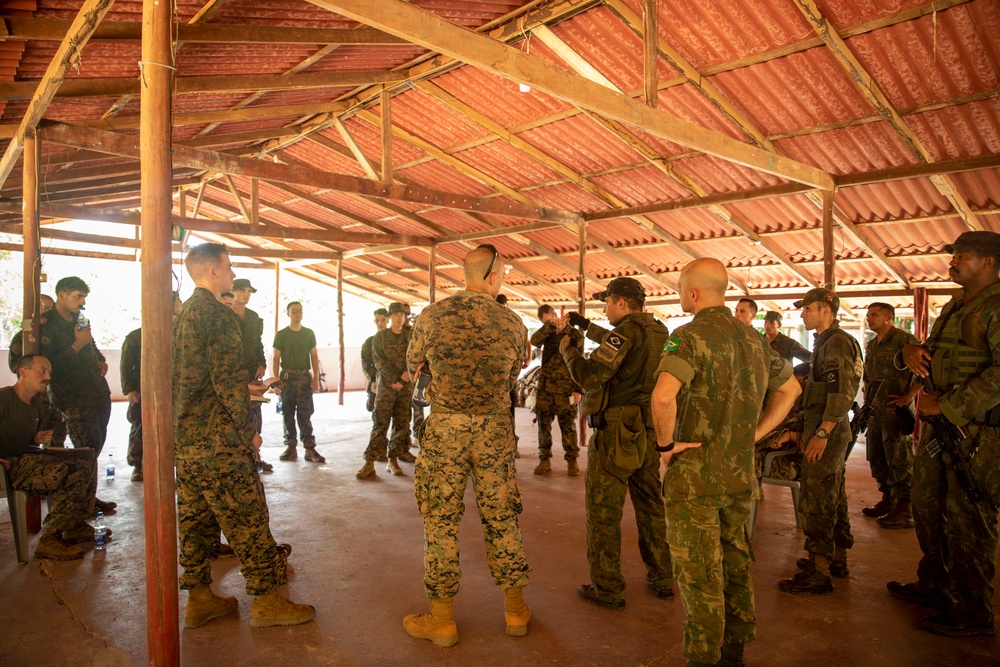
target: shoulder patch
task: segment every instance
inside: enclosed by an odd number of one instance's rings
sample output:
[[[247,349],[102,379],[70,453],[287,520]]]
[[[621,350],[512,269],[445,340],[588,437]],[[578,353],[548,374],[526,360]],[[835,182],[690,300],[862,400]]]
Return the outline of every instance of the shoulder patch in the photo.
[[[617,352],[621,347],[624,341],[622,337],[618,334],[612,332],[612,333],[607,336],[604,342],[608,347]]]
[[[668,338],[663,347],[663,352],[670,354],[675,354],[679,347],[679,338],[675,337]]]

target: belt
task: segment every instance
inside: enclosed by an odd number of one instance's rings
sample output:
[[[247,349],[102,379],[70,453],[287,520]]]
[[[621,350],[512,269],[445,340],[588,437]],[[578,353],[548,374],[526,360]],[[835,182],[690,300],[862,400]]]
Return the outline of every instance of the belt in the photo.
[[[509,411],[505,410],[501,412],[489,413],[480,413],[462,412],[450,410],[438,404],[432,404],[430,406],[430,412],[436,414],[456,414],[471,417],[509,417]]]
[[[305,374],[311,371],[308,369],[285,369],[283,372],[290,374]]]

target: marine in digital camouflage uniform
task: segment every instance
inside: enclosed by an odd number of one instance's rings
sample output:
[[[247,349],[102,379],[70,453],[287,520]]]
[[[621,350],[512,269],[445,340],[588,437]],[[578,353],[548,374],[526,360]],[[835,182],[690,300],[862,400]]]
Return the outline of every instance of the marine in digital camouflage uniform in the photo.
[[[248,383],[263,378],[266,370],[266,360],[263,343],[264,322],[258,313],[248,307],[251,296],[257,291],[248,279],[236,279],[231,290],[234,296],[232,308],[238,319],[243,340],[244,356],[247,372]],[[253,401],[251,406],[257,434],[262,432],[262,402]],[[274,466],[260,458],[259,449],[255,453],[259,469],[264,472],[271,472]]]
[[[876,480],[883,499],[872,507],[862,510],[866,516],[877,517],[879,526],[887,528],[912,528],[910,497],[913,457],[912,438],[901,433],[898,410],[911,410],[911,400],[900,399],[910,392],[913,376],[909,371],[896,369],[894,362],[895,357],[906,345],[919,343],[913,335],[893,326],[895,307],[886,303],[873,303],[868,307],[867,320],[869,328],[876,334],[866,345],[863,377],[865,401],[873,401],[872,417],[866,432],[866,448],[872,476]],[[873,396],[872,382],[883,381],[877,396]]]
[[[807,329],[816,331],[810,375],[805,382],[803,393],[805,419],[802,440],[804,444],[799,510],[803,517],[806,550],[810,556],[796,563],[804,569],[793,577],[779,582],[779,587],[785,592],[801,594],[825,594],[834,591],[830,572],[839,577],[848,577],[847,552],[854,543],[849,520],[845,482],[845,455],[851,436],[848,414],[857,394],[863,368],[862,352],[856,340],[840,328],[836,316],[840,299],[830,290],[815,288],[794,305],[802,308],[803,322]]]
[[[51,363],[40,354],[20,358],[17,366],[18,380],[15,385],[0,389],[0,457],[7,462],[12,488],[34,494],[48,495],[50,509],[44,520],[35,554],[37,558],[73,559],[83,557],[83,551],[72,545],[93,539],[93,528],[85,522],[93,507],[96,487],[95,454],[91,449],[43,450],[38,445],[51,446],[53,432],[63,418],[44,398],[51,371]]]
[[[585,329],[586,336],[600,345],[586,358],[565,336],[560,343],[561,353],[574,381],[585,390],[582,408],[593,430],[589,443],[585,483],[587,551],[591,582],[577,588],[581,598],[612,609],[623,609],[626,583],[621,573],[621,523],[626,493],[630,494],[636,518],[640,554],[647,570],[646,583],[658,597],[671,598],[674,580],[667,540],[658,456],[653,448],[653,422],[650,401],[659,354],[668,336],[668,329],[649,313],[642,312],[645,295],[643,286],[633,278],[612,279],[605,291],[593,295],[593,299],[605,302],[608,318],[614,329],[609,331],[574,312],[565,316],[569,324]]]
[[[976,509],[957,478],[953,462],[930,450],[929,444],[940,436],[925,422],[914,464],[912,496],[915,529],[922,553],[915,584],[889,583],[889,592],[901,599],[933,608],[941,612],[924,619],[924,628],[934,633],[957,637],[995,634],[993,599],[998,543],[997,525],[1000,502],[1000,288],[1000,234],[989,232],[966,232],[945,249],[953,254],[948,276],[961,287],[939,315],[924,346],[907,346],[897,358],[897,367],[906,366],[929,385],[919,404],[921,415],[942,415],[961,431],[959,447],[984,498],[980,506],[987,527],[982,527]]]
[[[753,558],[746,531],[751,501],[760,497],[753,465],[753,444],[759,432],[766,433],[783,418],[800,390],[790,365],[770,349],[764,336],[732,314],[724,304],[728,277],[723,263],[707,258],[688,263],[680,275],[680,295],[683,311],[694,314],[693,321],[676,329],[665,344],[657,369],[657,384],[652,397],[657,442],[667,463],[663,487],[667,518],[667,535],[686,615],[683,625],[683,651],[690,665],[742,664],[743,647],[755,638],[756,623],[753,585],[749,570]],[[758,425],[766,390],[771,390],[766,418]]]
[[[375,404],[377,385],[377,369],[374,363],[372,347],[374,342],[374,335],[366,339],[362,345],[360,354],[361,358],[362,369],[367,381],[366,385],[367,399],[367,411],[373,412]],[[378,333],[387,327],[388,319],[388,311],[384,308],[379,308],[374,311],[374,322]]]
[[[128,334],[123,342],[120,360],[120,377],[122,392],[128,401],[126,416],[130,426],[127,450],[127,463],[134,468],[132,476],[132,481],[141,481],[143,477],[142,467],[143,459],[141,392],[141,328],[137,328]]]
[[[424,308],[414,324],[406,358],[410,374],[415,376],[425,364],[433,376],[424,394],[431,405],[420,436],[421,452],[415,464],[414,488],[417,505],[424,522],[424,588],[431,601],[431,613],[407,616],[403,624],[410,634],[447,646],[459,641],[451,605],[460,588],[459,529],[465,508],[464,493],[471,473],[477,506],[483,527],[488,565],[497,586],[504,590],[507,635],[526,634],[529,615],[520,591],[528,582],[529,567],[525,559],[518,519],[523,507],[516,481],[513,430],[509,415],[509,394],[520,372],[528,333],[517,315],[494,301],[503,281],[503,259],[491,244],[471,251],[465,260],[466,289]]]
[[[565,461],[569,462],[568,473],[575,476],[579,472],[576,463],[579,453],[576,423],[578,412],[577,406],[571,402],[572,394],[579,394],[583,391],[573,380],[559,350],[559,341],[564,336],[569,336],[573,347],[583,350],[583,337],[575,327],[567,326],[555,314],[551,306],[543,305],[538,309],[538,315],[543,324],[530,338],[531,345],[541,348],[542,365],[540,370],[536,397],[535,412],[537,416],[539,452],[540,465],[534,470],[537,475],[546,472],[551,468],[549,461],[552,456],[552,424],[555,417],[558,421]]]

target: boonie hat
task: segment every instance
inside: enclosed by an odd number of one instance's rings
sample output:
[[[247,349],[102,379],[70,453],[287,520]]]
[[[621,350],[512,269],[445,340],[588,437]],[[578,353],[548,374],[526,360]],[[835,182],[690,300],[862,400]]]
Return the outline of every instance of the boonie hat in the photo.
[[[646,296],[643,286],[638,281],[633,278],[627,277],[619,277],[612,280],[604,291],[593,294],[592,299],[599,301],[603,301],[610,295],[614,295],[622,297],[635,299],[641,303],[644,302]]]
[[[399,302],[392,302],[388,308],[388,312],[390,315],[394,313],[405,313],[405,307],[403,303]]]
[[[983,255],[987,255],[1000,256],[1000,234],[994,232],[984,231],[971,231],[962,233],[952,244],[945,245],[945,250],[949,253],[953,253],[965,250],[971,250]]]
[[[802,300],[797,301],[792,305],[796,308],[801,308],[812,303],[819,302],[829,303],[834,310],[839,309],[839,297],[833,291],[823,288],[814,288],[806,293]]]
[[[234,291],[239,290],[246,289],[250,289],[251,293],[255,293],[258,291],[251,284],[249,280],[244,278],[241,278],[234,281],[231,289]]]

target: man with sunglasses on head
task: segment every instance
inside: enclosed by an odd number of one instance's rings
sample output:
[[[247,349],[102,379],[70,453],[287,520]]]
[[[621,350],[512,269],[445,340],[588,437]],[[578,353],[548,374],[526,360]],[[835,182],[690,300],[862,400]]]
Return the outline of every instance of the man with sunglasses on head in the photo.
[[[665,513],[650,398],[656,383],[654,374],[669,333],[666,327],[643,309],[645,297],[644,287],[634,278],[620,277],[611,281],[605,291],[594,294],[592,299],[604,302],[608,320],[614,328],[611,332],[573,311],[565,316],[566,322],[583,330],[599,346],[586,358],[567,335],[560,340],[560,351],[574,381],[586,391],[581,406],[593,431],[589,444],[585,483],[587,553],[592,583],[579,585],[578,596],[585,600],[615,611],[624,608],[625,581],[621,573],[621,524],[626,492],[630,493],[637,521],[640,552],[648,573],[644,582],[659,599],[673,598],[674,579],[669,548],[667,544]]]
[[[525,636],[531,615],[522,594],[530,569],[525,559],[517,516],[522,507],[516,480],[513,428],[509,415],[509,394],[518,376],[527,342],[527,330],[518,316],[495,301],[503,282],[504,261],[494,246],[487,244],[470,251],[463,262],[466,289],[425,308],[414,323],[407,353],[408,374],[417,378],[423,368],[430,371],[432,378],[424,393],[431,406],[423,427],[414,476],[415,497],[424,522],[424,586],[431,605],[428,613],[407,615],[402,622],[408,634],[447,648],[459,641],[452,605],[460,585],[458,533],[465,507],[464,495],[470,472],[486,541],[487,561],[496,585],[504,591],[506,635]]]

